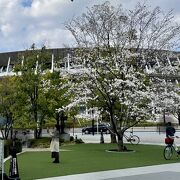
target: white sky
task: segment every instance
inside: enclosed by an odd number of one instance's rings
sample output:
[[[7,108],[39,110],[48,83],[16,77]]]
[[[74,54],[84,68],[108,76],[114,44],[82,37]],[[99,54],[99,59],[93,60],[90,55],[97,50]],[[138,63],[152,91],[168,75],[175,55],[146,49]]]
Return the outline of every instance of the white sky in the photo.
[[[78,16],[87,11],[87,7],[91,7],[95,4],[99,4],[105,2],[105,0],[74,0],[72,3],[71,0],[0,0],[0,52],[4,52],[13,51],[23,50],[28,48],[34,43],[39,47],[45,44],[49,48],[59,48],[65,45],[72,46],[72,38],[70,33],[65,30],[63,23],[66,21],[71,20],[74,16]],[[167,11],[173,9],[176,20],[180,22],[180,0],[110,0],[111,5],[122,4],[124,8],[129,9],[133,8],[137,2],[146,2],[153,8],[157,6],[160,6],[162,10]]]

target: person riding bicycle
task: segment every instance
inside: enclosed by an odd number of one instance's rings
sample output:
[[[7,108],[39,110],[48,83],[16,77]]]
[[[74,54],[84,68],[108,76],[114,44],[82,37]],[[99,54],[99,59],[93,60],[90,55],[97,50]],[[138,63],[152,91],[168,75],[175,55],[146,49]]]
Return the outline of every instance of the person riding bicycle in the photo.
[[[175,135],[176,131],[174,127],[173,127],[171,122],[169,122],[167,123],[166,132],[166,137],[172,139],[173,139],[173,143],[174,147],[178,154],[180,154],[180,152],[174,141],[175,137],[178,138],[180,137],[176,136]]]

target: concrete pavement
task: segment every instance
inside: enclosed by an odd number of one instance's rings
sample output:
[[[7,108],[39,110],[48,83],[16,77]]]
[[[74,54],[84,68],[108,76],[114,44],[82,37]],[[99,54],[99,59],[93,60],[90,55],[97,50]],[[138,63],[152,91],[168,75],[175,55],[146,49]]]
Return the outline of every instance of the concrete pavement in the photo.
[[[133,134],[139,136],[141,145],[142,144],[150,144],[165,145],[164,143],[165,135],[165,131],[162,130],[164,129],[159,129],[156,127],[145,127],[141,128],[135,127],[137,128],[133,128]],[[95,134],[94,136],[91,134],[83,134],[81,133],[81,129],[76,129],[74,133],[74,134],[70,131],[70,135],[72,136],[74,135],[74,137],[77,136],[77,138],[81,138],[85,143],[99,143],[100,141],[100,134]],[[111,141],[110,136],[109,134],[104,134],[104,139],[105,143],[109,143]],[[180,138],[178,139],[175,140],[175,141],[178,146],[180,146]],[[176,135],[180,137],[180,131],[179,129],[176,133]],[[126,135],[128,136],[131,134],[128,132],[126,132]],[[124,137],[124,141],[126,144],[126,140]]]
[[[173,164],[158,165],[154,166],[150,166],[135,168],[130,168],[117,170],[103,171],[91,173],[77,174],[73,175],[56,177],[41,179],[42,180],[161,180],[159,179],[166,180],[176,180],[180,179],[180,163],[171,163]]]

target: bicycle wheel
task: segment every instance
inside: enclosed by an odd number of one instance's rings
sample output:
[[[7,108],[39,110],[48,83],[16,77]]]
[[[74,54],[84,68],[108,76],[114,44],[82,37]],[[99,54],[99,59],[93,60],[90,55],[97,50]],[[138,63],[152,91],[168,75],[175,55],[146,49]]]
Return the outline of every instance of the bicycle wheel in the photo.
[[[137,145],[138,143],[139,145],[140,139],[137,135],[136,135],[132,135],[129,140],[131,144]]]
[[[164,157],[166,160],[170,160],[173,154],[173,150],[172,146],[167,145],[164,149]]]

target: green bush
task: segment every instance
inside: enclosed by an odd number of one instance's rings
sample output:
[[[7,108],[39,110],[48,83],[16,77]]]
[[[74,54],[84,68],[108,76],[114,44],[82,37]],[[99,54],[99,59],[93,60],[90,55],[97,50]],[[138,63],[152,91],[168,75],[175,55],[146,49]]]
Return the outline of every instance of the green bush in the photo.
[[[59,138],[60,143],[64,143],[65,141],[65,140],[60,138],[60,140]]]
[[[51,137],[41,137],[43,138],[35,139],[29,139],[28,142],[28,146],[31,148],[37,148],[35,147],[44,148],[48,148],[50,145]]]
[[[11,140],[4,140],[4,158],[8,157],[10,154]]]
[[[70,136],[70,140],[71,142],[74,141],[74,137],[72,136]]]
[[[152,122],[143,121],[139,122],[137,125],[136,123],[136,127],[148,127],[157,126],[157,123],[156,122]]]
[[[20,140],[16,140],[16,144],[15,142],[16,148],[16,153],[22,152],[22,144]]]
[[[49,148],[50,147],[50,143],[52,138],[50,137],[42,137],[38,139],[29,139],[28,142],[28,147],[33,148]],[[59,141],[61,143],[65,142],[63,141],[65,140],[60,138]]]
[[[75,143],[77,144],[81,144],[84,143],[82,139],[80,137],[79,139],[75,139]]]
[[[13,147],[13,143],[12,140],[8,139],[9,140],[4,140],[4,158],[8,157],[11,153],[12,147]],[[22,144],[20,140],[16,140],[15,144],[16,148],[16,153],[22,152]]]

